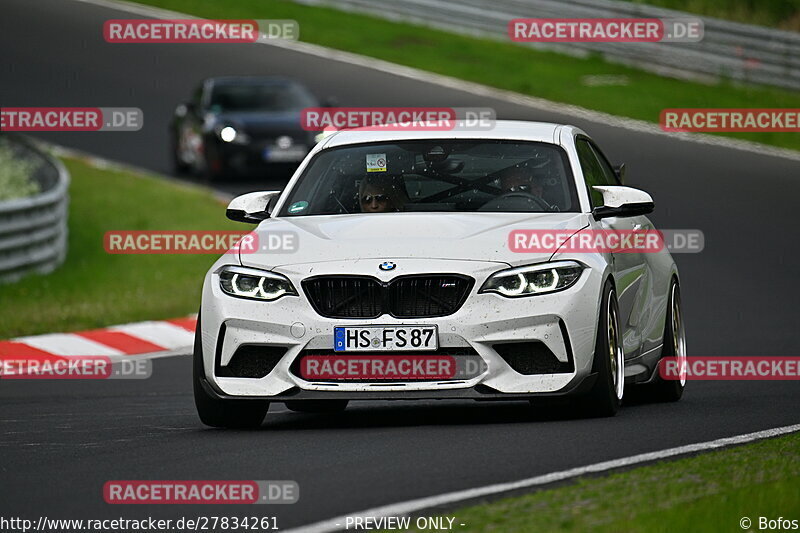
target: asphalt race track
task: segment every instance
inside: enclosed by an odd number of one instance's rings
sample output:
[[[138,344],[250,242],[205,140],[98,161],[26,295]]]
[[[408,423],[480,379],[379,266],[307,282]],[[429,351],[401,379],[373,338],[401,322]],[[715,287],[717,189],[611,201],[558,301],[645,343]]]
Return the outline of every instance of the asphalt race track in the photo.
[[[342,415],[300,415],[276,403],[259,432],[208,430],[197,420],[192,399],[189,358],[156,359],[152,378],[142,381],[0,382],[0,515],[59,518],[170,517],[209,515],[276,515],[281,529],[394,502],[527,477],[595,462],[800,422],[800,382],[691,382],[679,404],[628,404],[615,419],[573,420],[564,409],[532,413],[525,403],[393,402],[355,403]],[[690,355],[800,356],[798,290],[797,207],[800,196],[800,161],[672,139],[519,106],[281,48],[240,45],[113,45],[103,42],[101,30],[104,19],[142,17],[70,0],[4,0],[0,9],[0,103],[5,106],[45,106],[140,107],[144,112],[145,127],[137,133],[40,133],[43,139],[163,173],[169,173],[167,125],[173,109],[203,77],[230,74],[279,74],[301,80],[320,96],[336,96],[342,106],[492,106],[502,118],[574,123],[592,134],[613,161],[628,163],[628,183],[648,190],[657,201],[653,220],[660,229],[702,229],[707,244],[703,253],[675,255],[681,274]],[[102,501],[102,484],[113,479],[296,480],[300,487],[300,501],[293,505],[248,507],[154,506],[111,506]],[[284,177],[221,185],[228,192],[281,188]]]

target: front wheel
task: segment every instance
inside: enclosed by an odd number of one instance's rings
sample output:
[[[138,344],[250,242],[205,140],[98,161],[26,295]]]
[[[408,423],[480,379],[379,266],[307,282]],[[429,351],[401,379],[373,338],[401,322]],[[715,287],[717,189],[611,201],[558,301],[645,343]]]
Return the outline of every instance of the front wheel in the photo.
[[[681,305],[680,290],[677,281],[673,279],[670,286],[661,358],[674,357],[677,361],[677,367],[682,369],[686,367],[687,357],[684,323]],[[686,385],[686,374],[682,373],[679,379],[666,380],[661,377],[658,366],[654,369],[655,375],[652,383],[642,386],[648,399],[656,401],[673,402],[681,399]]]
[[[198,316],[195,338],[193,359],[193,384],[195,404],[199,417],[204,424],[212,427],[227,428],[256,428],[260,426],[269,408],[269,401],[258,400],[220,399],[208,394],[203,386],[204,370],[200,337],[201,327],[200,317]]]
[[[229,164],[229,160],[220,146],[212,140],[204,139],[202,147],[202,156],[200,160],[199,170],[200,178],[207,183],[212,183],[239,177],[236,172]]]
[[[174,134],[171,144],[171,156],[172,170],[174,175],[181,176],[189,173],[190,167],[183,159],[182,155],[180,153],[179,142]]]
[[[624,357],[617,299],[614,286],[608,281],[604,287],[599,318],[593,365],[593,372],[597,373],[597,378],[591,390],[583,399],[585,412],[590,416],[607,417],[616,415],[621,405],[625,386],[624,369]]]

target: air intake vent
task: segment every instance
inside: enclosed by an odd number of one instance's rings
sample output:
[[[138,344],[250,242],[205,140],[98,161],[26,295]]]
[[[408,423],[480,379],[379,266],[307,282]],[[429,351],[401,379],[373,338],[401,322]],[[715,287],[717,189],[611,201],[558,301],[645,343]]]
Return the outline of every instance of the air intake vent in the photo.
[[[220,377],[253,378],[263,378],[271,372],[286,352],[287,348],[258,345],[240,345],[226,366],[216,365],[215,374]]]
[[[537,341],[531,342],[509,343],[496,344],[492,346],[511,368],[520,374],[527,375],[563,373],[571,373],[573,369],[572,358],[567,362],[559,361],[555,355],[544,343]]]

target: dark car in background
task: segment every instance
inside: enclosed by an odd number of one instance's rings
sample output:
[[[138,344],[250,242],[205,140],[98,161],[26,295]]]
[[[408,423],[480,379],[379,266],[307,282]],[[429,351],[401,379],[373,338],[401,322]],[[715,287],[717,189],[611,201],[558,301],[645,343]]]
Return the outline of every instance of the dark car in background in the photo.
[[[223,178],[251,176],[272,167],[295,168],[316,143],[316,137],[320,132],[305,131],[301,126],[301,111],[305,108],[324,105],[311,92],[298,82],[284,78],[256,76],[210,77],[196,88],[190,100],[176,108],[170,127],[172,156],[175,172],[180,173],[194,172],[210,180]]]

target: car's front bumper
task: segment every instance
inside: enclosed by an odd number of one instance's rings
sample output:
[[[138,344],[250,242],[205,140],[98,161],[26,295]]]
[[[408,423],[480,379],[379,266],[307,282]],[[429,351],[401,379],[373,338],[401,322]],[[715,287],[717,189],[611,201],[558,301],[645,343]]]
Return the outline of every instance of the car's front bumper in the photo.
[[[280,148],[270,139],[255,139],[245,144],[227,143],[212,138],[208,141],[214,144],[209,151],[212,160],[217,160],[221,169],[232,171],[242,174],[247,174],[275,166],[289,166],[296,167],[306,156],[311,148],[309,143],[298,141],[286,148]]]
[[[341,390],[308,390],[294,387],[275,395],[265,396],[248,395],[246,399],[277,401],[349,400],[466,400],[486,401],[509,400],[524,400],[536,398],[555,398],[585,394],[589,392],[597,379],[597,373],[588,373],[583,376],[575,376],[568,385],[557,391],[552,392],[502,393],[480,384],[468,388],[413,390],[373,390],[363,391]],[[242,399],[244,396],[227,394],[205,377],[201,382],[204,390],[210,397],[221,399]]]
[[[211,271],[205,280],[201,318],[203,364],[209,392],[219,397],[242,398],[270,398],[275,400],[340,398],[383,399],[463,398],[488,399],[555,395],[581,392],[590,376],[594,350],[602,272],[588,267],[577,283],[567,290],[547,295],[510,299],[494,294],[479,294],[478,290],[489,275],[503,268],[502,264],[465,261],[423,260],[402,260],[408,268],[402,274],[456,272],[471,275],[476,280],[465,303],[452,315],[437,318],[397,319],[384,315],[377,319],[335,319],[322,317],[314,311],[301,288],[301,281],[307,274],[304,267],[282,269],[298,290],[300,296],[285,296],[274,302],[263,302],[230,297],[220,291],[216,274]],[[436,325],[439,333],[440,350],[473,349],[486,365],[479,375],[457,380],[393,382],[308,382],[293,371],[293,363],[303,353],[331,350],[335,325]],[[571,362],[570,371],[547,374],[522,374],[514,370],[494,348],[495,344],[540,341],[562,362]],[[216,375],[215,367],[227,365],[238,347],[247,343],[285,348],[286,352],[269,374],[262,378],[223,377]],[[343,265],[319,263],[314,266],[314,275],[341,274]],[[360,267],[350,264],[348,272],[357,274]]]

